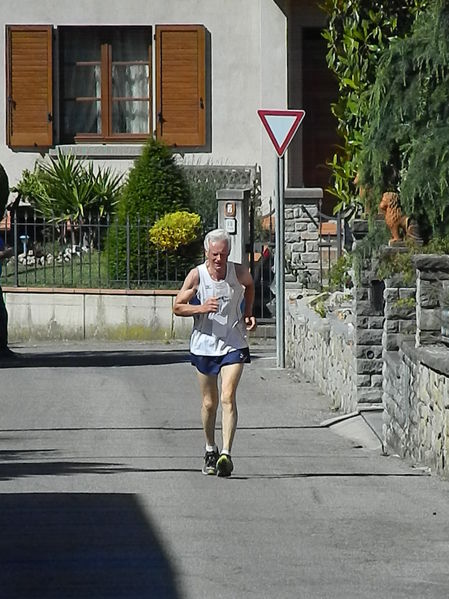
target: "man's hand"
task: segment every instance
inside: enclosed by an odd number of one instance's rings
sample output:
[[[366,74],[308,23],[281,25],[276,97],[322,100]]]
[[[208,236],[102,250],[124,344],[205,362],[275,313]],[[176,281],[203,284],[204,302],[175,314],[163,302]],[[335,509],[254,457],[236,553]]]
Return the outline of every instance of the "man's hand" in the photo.
[[[205,313],[214,313],[218,312],[219,304],[218,298],[216,297],[209,297],[202,305],[204,314]]]
[[[255,330],[257,325],[256,322],[256,318],[253,316],[245,316],[245,320],[246,328],[247,331],[251,331]]]

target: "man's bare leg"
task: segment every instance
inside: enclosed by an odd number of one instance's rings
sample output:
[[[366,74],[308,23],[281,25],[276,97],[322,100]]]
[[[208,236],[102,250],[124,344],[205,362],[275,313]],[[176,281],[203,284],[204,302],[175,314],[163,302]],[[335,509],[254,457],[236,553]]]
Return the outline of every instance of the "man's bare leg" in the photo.
[[[240,380],[243,369],[243,363],[224,365],[221,369],[221,393],[222,415],[222,424],[223,446],[224,452],[231,453],[232,445],[237,425],[238,415],[236,400],[236,392],[238,384]]]
[[[218,405],[218,400],[217,375],[205,375],[199,372],[197,372],[202,400],[201,417],[207,445],[211,446],[215,446],[215,433],[216,417]]]

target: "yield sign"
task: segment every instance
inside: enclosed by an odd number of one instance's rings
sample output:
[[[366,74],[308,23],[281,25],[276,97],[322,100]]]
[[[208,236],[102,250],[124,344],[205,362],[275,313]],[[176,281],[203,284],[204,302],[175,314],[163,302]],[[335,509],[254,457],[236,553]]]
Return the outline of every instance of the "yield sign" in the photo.
[[[305,110],[258,110],[258,114],[272,142],[279,157],[282,157],[305,116]]]

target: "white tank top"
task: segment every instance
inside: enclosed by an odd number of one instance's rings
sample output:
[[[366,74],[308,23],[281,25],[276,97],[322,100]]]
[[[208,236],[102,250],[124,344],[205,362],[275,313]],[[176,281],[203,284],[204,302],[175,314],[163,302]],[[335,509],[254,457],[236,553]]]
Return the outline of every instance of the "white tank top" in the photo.
[[[246,330],[242,312],[245,287],[238,281],[234,263],[228,262],[225,280],[217,281],[212,279],[205,264],[198,266],[199,282],[196,299],[202,305],[209,297],[217,297],[219,301],[219,307],[217,313],[200,314],[194,315],[194,323],[190,343],[190,352],[196,355],[207,356],[220,356],[236,350],[248,347]]]

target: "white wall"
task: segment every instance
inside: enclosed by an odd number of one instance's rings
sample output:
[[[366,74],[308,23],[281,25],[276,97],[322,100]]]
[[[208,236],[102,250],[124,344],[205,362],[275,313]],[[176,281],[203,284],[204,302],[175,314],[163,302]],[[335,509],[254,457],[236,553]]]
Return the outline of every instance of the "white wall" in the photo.
[[[193,319],[174,316],[172,310],[176,292],[128,292],[103,290],[97,293],[80,290],[33,290],[4,288],[9,318],[9,338],[10,342],[40,339],[65,340],[91,338],[125,340],[168,339],[172,338],[185,339],[190,336]]]
[[[263,197],[268,198],[274,191],[275,154],[257,115],[257,108],[287,108],[286,47],[286,18],[273,0],[141,0],[38,0],[16,0],[16,2],[0,2],[0,25],[4,31],[4,24],[103,25],[119,25],[179,23],[204,24],[211,36],[212,94],[212,153],[186,154],[186,162],[246,165],[258,164],[262,167],[263,181]],[[19,179],[24,168],[33,168],[38,153],[13,152],[5,146],[6,132],[5,92],[0,97],[0,160],[9,175],[11,186]],[[105,158],[98,162],[126,170],[132,163],[132,157],[118,154],[112,162]],[[5,50],[5,33],[0,37],[0,55],[4,62]],[[5,90],[5,65],[0,70],[0,87]]]

